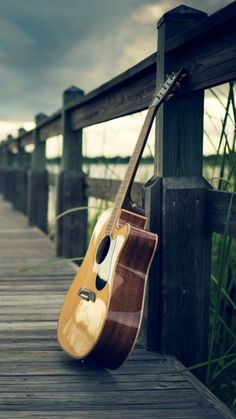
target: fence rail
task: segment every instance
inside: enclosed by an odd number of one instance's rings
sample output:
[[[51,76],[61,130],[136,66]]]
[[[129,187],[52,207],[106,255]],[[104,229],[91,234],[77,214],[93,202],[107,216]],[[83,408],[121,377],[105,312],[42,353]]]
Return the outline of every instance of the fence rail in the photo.
[[[158,51],[128,70],[88,94],[73,86],[64,92],[62,108],[49,117],[42,114],[37,115],[35,129],[28,131],[19,130],[19,135],[15,138],[10,137],[0,145],[1,190],[5,197],[14,203],[15,208],[28,213],[30,223],[46,230],[49,177],[46,170],[45,143],[49,137],[63,134],[63,154],[60,174],[57,179],[57,213],[79,206],[87,206],[89,196],[113,201],[120,181],[88,178],[82,172],[82,128],[143,110],[147,108],[157,85],[162,83],[166,74],[183,66],[188,70],[188,79],[180,94],[172,102],[164,104],[157,117],[157,127],[154,177],[142,188],[141,183],[133,186],[133,199],[141,202],[141,191],[144,196],[143,203],[149,219],[149,228],[160,235],[158,250],[149,277],[149,288],[142,332],[142,339],[148,349],[156,349],[173,354],[187,365],[198,363],[207,358],[210,271],[211,257],[211,232],[223,233],[228,225],[228,235],[236,238],[236,210],[235,195],[212,190],[202,176],[202,157],[204,89],[236,79],[236,3],[234,2],[209,17],[203,12],[183,6],[166,13],[158,23]],[[73,257],[86,251],[87,211],[82,214],[73,214],[58,220],[56,236],[57,255]],[[31,165],[24,147],[29,144],[34,144]],[[227,224],[230,201],[231,205],[231,219]],[[192,313],[192,306],[197,309]]]

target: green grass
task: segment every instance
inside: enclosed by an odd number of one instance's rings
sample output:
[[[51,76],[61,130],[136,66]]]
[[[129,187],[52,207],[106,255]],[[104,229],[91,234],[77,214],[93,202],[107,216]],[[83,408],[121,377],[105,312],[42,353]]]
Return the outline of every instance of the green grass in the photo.
[[[236,240],[229,237],[228,233],[233,199],[232,195],[229,205],[224,235],[214,234],[212,241],[212,271],[211,280],[210,313],[209,352],[207,367],[207,373],[206,384],[215,394],[233,410],[235,411],[236,407],[236,355],[236,281]],[[224,109],[224,115],[221,122],[221,128],[218,139],[214,139],[214,144],[217,146],[216,161],[211,167],[210,174],[208,180],[216,189],[229,192],[235,192],[236,188],[236,136],[235,125],[236,119],[235,96],[235,83],[230,83],[227,96],[222,100],[215,90],[211,90],[212,95],[219,101]],[[218,360],[212,363],[213,358]]]

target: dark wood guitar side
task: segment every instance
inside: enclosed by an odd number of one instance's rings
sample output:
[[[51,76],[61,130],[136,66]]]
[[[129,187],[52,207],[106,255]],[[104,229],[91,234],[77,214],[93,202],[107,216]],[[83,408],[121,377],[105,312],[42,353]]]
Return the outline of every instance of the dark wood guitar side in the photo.
[[[143,308],[149,268],[157,245],[157,236],[142,229],[145,225],[145,219],[126,211],[122,211],[119,224],[129,223],[131,227],[128,238],[119,259],[116,268],[110,302],[105,325],[95,348],[89,357],[97,363],[111,369],[119,367],[127,357],[131,351],[136,341],[140,326],[143,312]]]

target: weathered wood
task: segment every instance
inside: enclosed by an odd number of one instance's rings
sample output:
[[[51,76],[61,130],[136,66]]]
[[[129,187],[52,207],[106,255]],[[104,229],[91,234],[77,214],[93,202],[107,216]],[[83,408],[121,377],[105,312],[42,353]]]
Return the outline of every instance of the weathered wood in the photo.
[[[62,255],[69,258],[84,257],[87,247],[87,209],[75,212],[65,215],[57,221],[61,221],[57,226],[56,241],[57,255]],[[61,214],[63,212],[74,208],[87,207],[87,199],[85,191],[85,181],[84,177],[81,173],[73,171],[66,172],[62,172],[59,177],[58,185],[57,194],[57,214]]]
[[[74,130],[77,129],[123,116],[146,109],[149,105],[153,96],[155,89],[155,74],[156,72],[155,65],[152,64],[149,69],[149,72],[143,71],[137,74],[134,73],[126,82],[124,75],[118,80],[116,85],[112,88],[109,83],[100,88],[95,97],[94,93],[92,102],[88,94],[87,98],[72,113],[72,125]],[[150,60],[152,62],[152,56]]]
[[[236,194],[227,192],[208,190],[207,193],[207,204],[206,211],[207,227],[211,233],[215,232],[222,234],[226,233],[229,236],[236,238]],[[230,217],[227,227],[226,226],[227,219],[228,215]]]
[[[16,172],[14,168],[6,168],[4,169],[3,182],[4,183],[3,190],[3,194],[5,199],[11,202],[13,202],[15,194],[15,177],[16,179],[15,172]]]
[[[48,199],[48,173],[46,169],[45,143],[40,142],[40,135],[38,125],[47,119],[47,116],[42,113],[35,116],[36,127],[34,131],[34,143],[35,147],[32,156],[32,162],[31,169],[28,175],[28,194],[27,211],[29,219],[29,224],[38,226],[41,229],[46,232],[47,230]]]
[[[48,174],[47,170],[34,168],[30,170],[28,177],[28,194],[27,211],[29,223],[31,225],[35,225],[47,233],[47,222],[48,200]]]
[[[19,137],[26,132],[24,128],[20,128],[18,131],[18,140],[17,139],[18,151],[16,156],[17,162],[17,167],[15,173],[15,194],[13,204],[14,208],[26,214],[27,210],[27,178],[28,180],[27,172],[30,166],[30,161],[31,155],[25,151],[23,146],[21,144]]]
[[[54,181],[56,178],[56,183],[53,185],[56,186],[56,214],[57,216],[63,213],[64,209],[63,186],[63,182],[64,172],[61,171],[55,178]],[[63,218],[60,218],[56,220],[55,227],[55,241],[56,255],[58,256],[62,256],[63,252]]]
[[[159,243],[161,235],[161,217],[162,195],[162,179],[153,177],[144,185],[143,192],[143,204],[148,222],[147,228],[151,231],[155,231],[158,235],[157,249],[149,272],[146,298],[145,303],[143,322],[141,330],[141,340],[147,350],[158,350],[160,339],[161,315],[162,304],[161,299],[161,253],[162,249]]]
[[[21,145],[24,146],[28,145],[29,144],[34,144],[34,130],[29,130],[31,131],[27,131],[24,135],[22,135],[20,139],[21,141]]]
[[[42,262],[53,257],[53,248],[51,243],[38,229],[28,226],[26,218],[22,214],[13,212],[9,203],[0,201],[0,362],[0,417],[13,419],[30,417],[47,418],[101,418],[117,419],[121,417],[130,418],[176,418],[201,419],[234,418],[229,410],[188,373],[179,372],[184,367],[172,357],[144,351],[141,347],[137,347],[128,361],[119,370],[111,371],[102,369],[71,359],[59,349],[56,339],[56,323],[65,292],[63,287],[68,287],[75,272],[74,265],[64,264],[49,266],[37,271],[19,272],[22,265],[32,265],[40,256]],[[24,247],[33,249],[24,256]],[[59,283],[54,268],[60,276]],[[21,281],[20,275],[24,275],[25,280]]]
[[[42,142],[47,140],[48,138],[60,135],[61,133],[62,135],[62,122],[61,111],[58,112],[47,119],[47,123],[43,125],[39,128],[39,133],[41,143]]]
[[[168,102],[164,103],[157,115],[156,153],[156,171],[158,176],[201,176],[202,170],[202,152],[203,130],[203,92],[201,91],[184,97],[174,98]],[[157,86],[161,85],[164,81],[167,74],[180,68],[181,64],[176,58],[166,54],[166,42],[177,33],[185,30],[205,18],[206,14],[185,6],[180,6],[165,14],[161,19],[158,24]]]
[[[57,187],[57,215],[72,208],[87,207],[88,203],[85,190],[85,176],[82,171],[82,130],[72,132],[71,111],[66,109],[66,106],[72,101],[83,95],[83,90],[73,86],[64,92],[63,97],[63,108],[62,119],[63,141],[62,172],[59,176]],[[87,220],[88,212],[85,208],[84,210],[63,216],[57,220],[56,233],[56,241],[57,255],[61,255],[72,258],[84,256],[87,246]]]
[[[95,198],[113,202],[114,201],[120,184],[120,180],[98,178],[86,177],[85,182],[85,192],[87,197],[93,197]],[[134,182],[132,186],[131,194],[133,202],[134,202],[142,207],[142,188],[143,184],[139,182]],[[49,182],[51,186],[55,187],[60,180],[60,176],[51,173],[49,176]],[[63,211],[59,207],[57,213],[61,213]],[[62,202],[62,197],[58,201]]]
[[[15,178],[16,156],[12,151],[6,148],[5,147],[4,154],[4,160],[3,165],[4,169],[3,176],[3,194],[6,200],[13,202],[15,194]],[[8,140],[12,139],[12,135],[8,135]]]
[[[46,120],[47,120],[47,115],[43,114],[45,113],[40,113],[35,116],[35,122],[36,126],[34,130],[34,149],[32,155],[32,168],[42,169],[44,170],[45,169],[46,161],[45,147],[45,143],[41,142],[40,139],[40,132],[38,126],[39,125]]]
[[[82,90],[74,86],[64,91],[63,96],[62,122],[63,144],[63,149],[62,158],[61,169],[67,171],[79,171],[82,175],[82,149],[83,135],[81,129],[73,133],[72,126],[72,120],[71,111],[68,109],[66,109],[68,103],[82,97],[85,94]]]
[[[27,210],[27,180],[28,178],[27,173],[27,169],[22,168],[18,168],[20,169],[15,170],[15,193],[13,201],[13,205],[15,209],[22,212],[26,214]]]
[[[197,178],[163,178],[162,205],[161,264],[162,275],[161,284],[161,302],[162,306],[161,333],[160,347],[162,352],[176,355],[187,367],[207,360],[209,311],[209,294],[211,263],[211,234],[206,231],[207,221],[205,217],[207,181]],[[201,379],[205,375],[201,372]]]
[[[113,371],[104,370],[71,359],[59,349],[56,339],[56,323],[64,295],[63,285],[68,287],[75,272],[75,265],[52,265],[36,271],[20,272],[20,267],[35,264],[39,259],[45,262],[53,257],[53,246],[37,228],[28,226],[26,217],[13,211],[9,203],[0,201],[0,364],[0,415],[2,419],[31,418],[100,418],[114,419],[125,418],[168,418],[205,419],[233,418],[233,414],[203,386],[188,373],[179,372],[184,367],[174,358],[156,353],[148,353],[141,348],[136,348],[130,358],[120,369]],[[24,248],[32,250],[24,257]],[[57,281],[60,275],[60,287]],[[25,278],[21,283],[20,276]]]
[[[236,14],[236,3],[232,1],[229,5],[210,16],[197,25],[173,37],[166,42],[166,52],[174,57],[178,57],[178,61],[190,71],[190,82],[186,87],[186,92],[200,89],[204,89],[236,79],[236,48],[235,50],[236,40],[235,24]]]
[[[108,179],[94,178],[86,178],[87,190],[87,196],[105,200],[108,201],[114,201],[120,184],[119,180]],[[138,182],[135,182],[132,187],[131,194],[133,201],[139,205],[142,205],[142,184]]]
[[[156,329],[159,320],[158,346],[159,350],[176,355],[187,365],[192,365],[207,359],[207,354],[209,303],[210,263],[211,258],[209,236],[204,234],[205,224],[205,204],[207,184],[201,179],[202,165],[203,113],[203,92],[199,92],[183,97],[174,98],[163,106],[158,113],[157,118],[156,151],[156,169],[157,175],[162,177],[162,190],[156,197],[151,185],[149,192],[151,198],[146,209],[153,215],[155,204],[159,213],[161,196],[161,223],[157,221],[153,226],[161,229],[158,246],[159,256],[159,263],[154,266],[152,272],[156,269],[156,297],[161,305],[160,311],[153,305],[154,312],[150,316],[155,318],[157,323],[153,320]],[[163,16],[158,25],[158,73],[157,81],[161,84],[165,78],[165,74],[179,67],[179,60],[166,52],[166,43],[171,37],[205,18],[205,14],[185,6],[179,6]],[[192,306],[197,307],[192,314]]]
[[[57,220],[56,241],[57,255],[62,255],[66,257],[73,258],[84,256],[87,246],[87,211],[85,208],[84,210],[75,212],[64,216]],[[57,213],[58,215],[66,211],[74,208],[87,207],[87,199],[84,193],[85,186],[84,181],[84,177],[82,177],[76,172],[62,172],[59,177],[58,188],[61,184],[61,190],[57,189]]]

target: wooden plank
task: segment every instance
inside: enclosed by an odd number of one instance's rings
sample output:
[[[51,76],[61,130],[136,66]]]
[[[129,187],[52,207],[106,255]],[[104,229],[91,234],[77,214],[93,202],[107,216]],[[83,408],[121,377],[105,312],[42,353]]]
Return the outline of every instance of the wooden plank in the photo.
[[[71,110],[67,108],[68,103],[83,96],[84,91],[74,86],[64,91],[63,96],[62,122],[63,138],[63,153],[61,164],[61,172],[58,178],[57,186],[56,213],[58,215],[72,208],[84,207],[86,209],[81,212],[73,212],[56,220],[56,243],[57,255],[72,258],[77,258],[85,255],[87,247],[88,212],[86,208],[88,205],[88,200],[86,194],[86,189],[85,176],[82,170],[82,163],[83,159],[82,150],[82,145],[83,139],[82,134],[82,130],[72,131],[72,125]]]
[[[125,408],[114,411],[113,409],[109,408],[103,411],[95,409],[88,411],[83,410],[79,407],[75,410],[62,410],[57,412],[49,411],[44,409],[32,410],[27,410],[28,417],[40,419],[51,418],[49,419],[58,418],[75,419],[76,416],[80,419],[92,419],[96,418],[101,419],[110,419],[111,417],[114,419],[119,419],[122,417],[129,419],[137,419],[141,418],[142,419],[164,418],[173,419],[177,418],[184,419],[216,419],[218,416],[209,409],[205,409],[199,406],[197,413],[188,408],[184,409],[180,412],[179,409],[171,408],[161,409],[155,408],[146,410],[146,407],[140,406],[136,410],[132,409],[125,409]],[[6,412],[4,418],[7,419],[11,419],[20,418],[25,419],[25,412],[11,411],[10,413]],[[112,410],[112,416],[110,415]]]
[[[34,130],[29,130],[31,131],[27,131],[19,137],[17,138],[19,139],[22,146],[28,145],[29,144],[33,144],[34,140]]]
[[[235,26],[236,12],[236,3],[232,2],[227,6],[207,18],[192,28],[182,32],[166,41],[166,50],[168,54],[174,61],[178,56],[178,63],[187,68],[190,73],[189,83],[186,87],[186,92],[192,92],[199,89],[204,89],[236,79],[236,30]]]
[[[87,188],[87,196],[105,200],[108,201],[114,201],[120,184],[120,180],[105,179],[97,178],[86,178]],[[142,189],[143,183],[135,182],[132,186],[131,197],[132,195],[132,200],[136,203],[141,206],[142,204]]]
[[[30,225],[35,225],[41,229],[42,231],[47,232],[47,226],[48,204],[48,197],[49,193],[48,182],[48,173],[46,169],[37,168],[37,167],[30,170],[28,176],[28,205],[27,212]]]
[[[164,103],[157,116],[156,148],[155,158],[156,175],[162,178],[162,189],[158,196],[153,193],[148,203],[151,212],[160,211],[160,194],[162,199],[160,220],[155,226],[161,228],[159,244],[160,265],[156,270],[156,297],[161,308],[158,314],[156,307],[153,305],[153,314],[157,319],[159,313],[159,320],[158,346],[159,350],[175,355],[186,365],[192,365],[202,362],[207,359],[209,304],[209,295],[211,248],[209,236],[204,234],[205,216],[205,192],[208,186],[202,177],[203,107],[203,92],[196,92],[188,96],[175,98],[171,101]],[[166,74],[174,70],[182,64],[178,56],[173,58],[166,50],[168,40],[205,19],[206,14],[182,5],[165,14],[158,23],[158,31],[157,84],[163,83]],[[197,374],[204,373],[197,370]],[[196,309],[192,310],[193,304]]]
[[[236,193],[232,193],[221,191],[209,190],[207,191],[206,210],[206,217],[208,221],[207,227],[212,233],[214,232],[222,234],[225,232],[229,236],[236,238]],[[228,216],[230,216],[228,225],[226,230],[226,222]],[[229,213],[230,207],[231,208],[230,215]]]
[[[62,124],[63,144],[63,148],[61,164],[61,170],[68,171],[78,171],[82,174],[82,167],[83,155],[82,151],[83,135],[82,130],[77,130],[75,133],[72,129],[71,110],[66,108],[71,101],[80,99],[85,94],[82,90],[74,86],[64,91],[63,95]]]
[[[163,352],[175,355],[179,359],[188,366],[197,364],[207,360],[209,308],[209,296],[211,257],[211,235],[205,231],[207,221],[205,216],[206,194],[207,183],[204,179],[192,178],[163,178],[162,201],[162,232],[161,239],[162,277],[161,296],[162,312],[161,339],[160,346]],[[198,373],[204,375],[204,371]]]
[[[62,125],[61,110],[56,113],[56,116],[51,116],[43,126],[39,128],[40,132],[40,141],[46,141],[48,138],[60,135],[62,132]]]
[[[112,371],[94,367],[87,362],[77,361],[68,357],[59,347],[56,338],[56,323],[64,295],[64,289],[74,273],[74,265],[69,265],[60,272],[60,268],[45,267],[42,271],[24,273],[17,275],[19,267],[33,261],[45,261],[52,250],[51,244],[39,230],[27,226],[25,219],[21,214],[14,212],[9,203],[0,201],[0,238],[3,230],[4,236],[0,240],[3,250],[7,256],[1,254],[0,263],[0,415],[1,419],[30,418],[101,418],[113,419],[122,417],[135,419],[161,417],[159,418],[206,419],[233,418],[227,408],[223,409],[220,403],[209,393],[205,396],[204,386],[200,389],[196,382],[191,381],[191,375],[186,375],[179,371],[181,367],[174,358],[153,352],[146,352],[139,345],[127,362],[119,369]],[[9,216],[12,221],[8,238],[6,225]],[[27,250],[31,249],[29,255],[19,248],[19,244]],[[25,253],[24,261],[20,255]],[[61,280],[57,281],[57,273]],[[4,241],[7,247],[4,251]]]
[[[157,249],[155,253],[154,258],[149,273],[143,319],[141,333],[141,339],[146,349],[151,350],[157,350],[160,342],[161,312],[161,248],[160,244],[161,226],[162,221],[161,218],[162,194],[162,179],[153,177],[144,186],[144,202],[145,214],[148,220],[148,230],[157,233],[158,237]]]
[[[61,110],[59,110],[49,117],[47,118],[46,123],[42,124],[40,124],[39,133],[40,131],[40,141],[46,141],[46,139],[59,135],[62,133],[61,122]],[[33,144],[34,140],[34,130],[31,130],[26,132],[20,139],[22,146],[27,146],[25,145]]]
[[[84,101],[76,108],[72,112],[72,125],[74,130],[110,120],[146,109],[149,105],[155,91],[155,77],[156,71],[155,64],[152,63],[153,58],[152,56],[147,58],[147,62],[151,61],[148,71],[144,71],[135,73],[126,73],[115,79],[116,84],[112,83],[108,83],[91,94],[86,96]],[[128,76],[126,81],[124,76]]]
[[[184,97],[176,97],[169,101],[164,103],[157,113],[157,126],[155,150],[155,173],[159,176],[202,176],[202,156],[204,97],[202,92],[198,92]],[[195,24],[205,18],[205,13],[198,12],[197,10],[184,6],[180,6],[164,15],[159,22],[158,27],[157,86],[163,84],[167,74],[182,66],[182,62],[176,57],[169,56],[166,51],[166,43],[174,34],[179,33]]]
[[[166,43],[166,47],[167,53],[177,49],[185,49],[191,45],[192,48],[194,44],[200,44],[203,39],[208,40],[218,35],[218,32],[227,31],[230,24],[230,26],[234,23],[236,16],[236,6],[235,2],[231,2],[226,6],[220,9],[211,15],[207,17],[203,20],[197,24],[190,28],[177,34],[169,39]]]
[[[64,217],[57,219],[56,238],[57,256],[58,255],[68,258],[73,258],[84,257],[87,247],[87,209],[88,203],[86,193],[85,180],[84,176],[81,172],[73,171],[62,171],[59,176],[59,180],[57,188],[57,213],[58,215],[73,208],[83,207],[86,209],[81,212],[73,212],[64,216]]]
[[[156,54],[154,53],[128,70],[84,96],[85,98],[68,103],[68,107],[72,112],[73,130],[96,123],[115,118],[143,110],[148,106],[154,93],[156,76]],[[62,110],[60,109],[53,114],[43,123],[39,125],[40,136],[40,140],[44,141],[48,138],[62,133]],[[25,133],[21,138],[22,145],[33,144],[33,129]],[[95,112],[91,110],[95,108]]]

